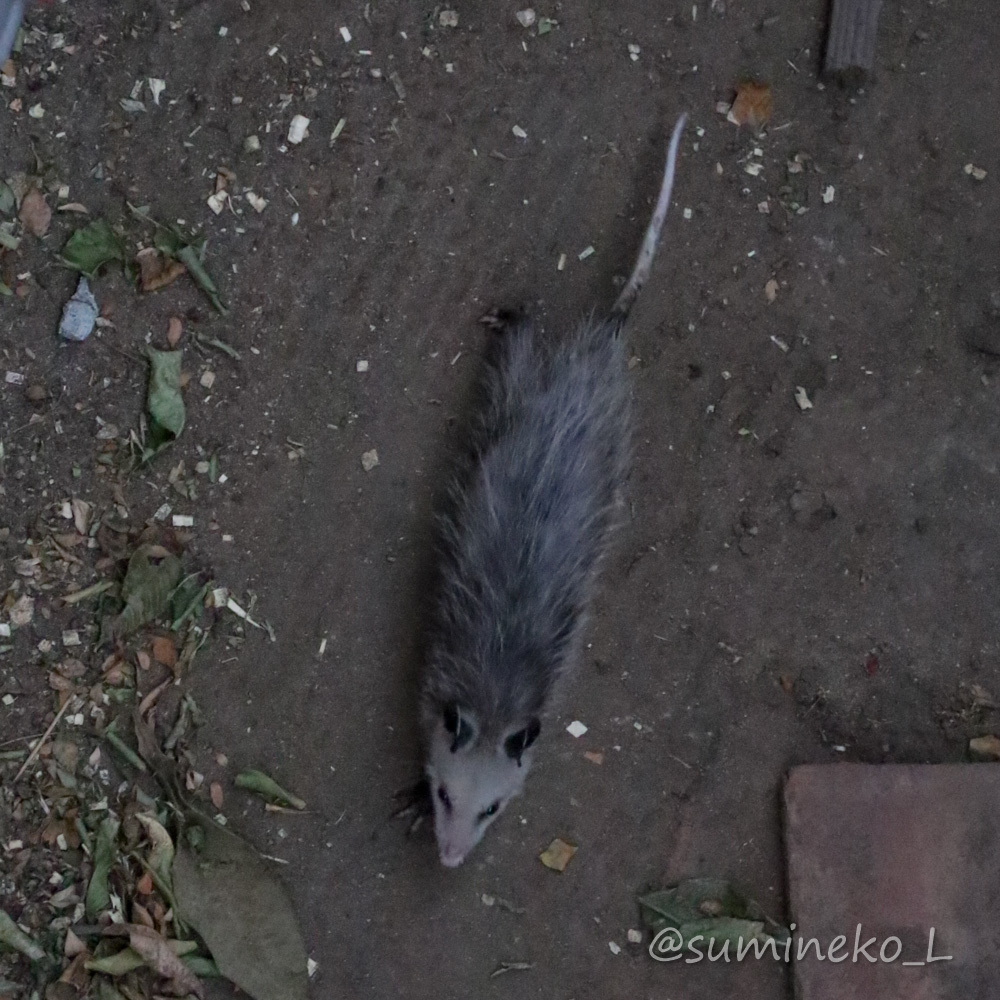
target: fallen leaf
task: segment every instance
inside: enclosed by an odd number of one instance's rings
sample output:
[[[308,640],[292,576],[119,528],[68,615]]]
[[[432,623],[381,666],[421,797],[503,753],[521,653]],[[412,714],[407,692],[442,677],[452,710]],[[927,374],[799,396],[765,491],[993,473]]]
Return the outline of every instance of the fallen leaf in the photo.
[[[23,197],[20,207],[19,217],[25,228],[35,236],[40,238],[46,234],[50,225],[52,212],[40,191],[33,188]]]
[[[249,845],[213,821],[195,814],[180,841],[172,872],[178,915],[195,929],[207,945],[220,972],[255,1000],[305,1000],[307,993],[307,956],[292,908],[280,882]]]
[[[672,951],[680,951],[695,937],[701,936],[706,943],[712,941],[737,943],[741,937],[745,942],[775,938],[782,941],[787,937],[788,931],[769,919],[755,902],[739,893],[727,881],[710,877],[689,879],[670,889],[654,891],[639,898],[640,911],[644,923],[656,934],[667,928],[675,928],[679,933],[678,938],[671,938]]]
[[[153,891],[154,885],[152,875],[147,871],[139,878],[136,884],[136,890],[140,895],[149,896]]]
[[[98,916],[109,908],[110,902],[110,894],[108,886],[108,877],[115,858],[115,846],[119,825],[116,819],[108,817],[101,823],[94,852],[93,871],[87,890],[85,907],[88,920],[95,923]]]
[[[878,671],[880,665],[878,656],[871,652],[866,658],[864,665],[865,674],[870,677],[875,675]]]
[[[168,319],[167,343],[172,350],[178,345],[183,333],[183,326],[182,321],[179,317],[173,316]]]
[[[222,809],[224,801],[224,796],[223,789],[220,783],[214,781],[210,786],[210,798],[214,807],[218,810]]]
[[[604,754],[600,752],[585,751],[583,755],[587,760],[596,765],[603,765]]]
[[[140,272],[139,284],[142,292],[153,292],[169,285],[186,272],[186,268],[183,263],[165,256],[154,247],[147,247],[137,252],[136,259]]]
[[[158,636],[153,639],[151,650],[153,659],[169,669],[173,669],[177,662],[177,651],[173,640],[165,636]]]
[[[791,675],[783,674],[779,676],[779,682],[782,689],[786,694],[793,694],[795,681]]]
[[[21,627],[30,624],[33,618],[34,610],[34,598],[27,595],[23,595],[15,601],[9,612],[10,624],[15,627]]]
[[[69,202],[58,206],[56,211],[63,212],[69,212],[79,214],[89,214],[89,209],[81,203],[77,202]]]
[[[971,753],[979,757],[994,760],[1000,760],[1000,737],[993,735],[986,735],[988,736],[977,737],[970,740],[969,747]]]
[[[578,848],[556,837],[545,850],[539,855],[539,859],[546,867],[559,872],[564,872]]]
[[[126,606],[112,623],[114,633],[121,636],[130,635],[143,625],[163,614],[169,606],[170,593],[180,580],[182,572],[180,560],[160,546],[145,545],[138,548],[131,558],[122,587],[122,595]]]
[[[772,115],[772,96],[770,86],[747,80],[738,86],[735,99],[727,115],[729,121],[739,126],[745,124],[757,129],[763,127]]]
[[[43,948],[18,927],[14,921],[4,910],[0,908],[0,943],[5,945],[23,954],[33,961],[40,961],[46,958],[46,954]]]
[[[147,410],[149,414],[148,440],[144,453],[144,460],[148,460],[178,437],[185,425],[185,409],[180,390],[180,383],[182,355],[180,351],[160,351],[149,348],[150,374],[147,396]]]
[[[191,993],[203,998],[204,990],[200,981],[184,964],[171,948],[170,943],[154,930],[139,924],[128,925],[130,947],[143,958],[143,962],[169,983],[169,991],[176,996],[186,996]]]
[[[779,288],[779,283],[773,277],[764,285],[764,292],[768,302],[775,302]]]
[[[306,809],[306,803],[301,799],[286,791],[269,776],[263,772],[256,770],[250,770],[237,775],[235,782],[237,787],[250,791],[266,799],[301,810]]]
[[[125,261],[125,248],[124,241],[105,219],[97,219],[72,234],[63,249],[61,257],[65,264],[89,277],[94,277],[102,265],[112,260]]]

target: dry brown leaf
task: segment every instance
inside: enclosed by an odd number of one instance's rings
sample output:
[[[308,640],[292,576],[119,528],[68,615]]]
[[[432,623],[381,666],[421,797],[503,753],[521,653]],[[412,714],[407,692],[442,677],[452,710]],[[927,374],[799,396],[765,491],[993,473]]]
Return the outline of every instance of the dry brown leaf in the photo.
[[[89,214],[89,209],[81,203],[77,202],[70,202],[58,206],[57,211],[62,212],[71,212],[81,214]]]
[[[52,213],[41,192],[33,188],[25,194],[20,206],[19,217],[26,229],[38,238],[44,236],[48,230],[51,220]]]
[[[214,807],[217,809],[221,809],[224,801],[224,796],[221,784],[217,782],[213,782],[210,786],[210,797]]]
[[[764,289],[765,296],[768,302],[775,302],[779,288],[779,283],[773,277],[765,284]]]
[[[204,996],[203,986],[196,976],[187,968],[170,947],[169,942],[152,929],[138,924],[127,925],[130,947],[139,954],[150,968],[167,981],[167,987],[173,995],[182,996],[193,993],[200,998]]]
[[[737,125],[747,124],[758,129],[767,123],[772,113],[772,97],[770,85],[747,81],[738,85],[736,97],[727,116],[728,120]]]
[[[977,756],[983,758],[1000,761],[1000,737],[993,735],[988,735],[971,739],[969,744],[969,748],[972,753]]]
[[[149,669],[151,665],[151,659],[149,654],[145,651],[138,651],[136,654],[139,668],[145,671]]]
[[[163,692],[172,682],[172,678],[168,678],[145,695],[139,705],[139,714],[143,716],[154,706]]]
[[[183,326],[182,321],[179,317],[173,316],[169,318],[168,324],[167,341],[170,348],[174,350],[179,342],[183,333]]]
[[[578,848],[556,837],[548,847],[539,855],[539,859],[546,867],[559,872],[563,872],[576,852]]]
[[[142,925],[151,929],[155,929],[153,918],[145,908],[139,903],[133,900],[132,905],[132,917],[133,923]]]
[[[164,636],[158,636],[153,639],[151,650],[153,658],[158,662],[169,669],[173,669],[177,662],[177,652],[175,644],[171,638]]]
[[[178,261],[166,258],[154,247],[148,247],[139,251],[135,258],[140,270],[140,289],[145,292],[152,292],[167,286],[187,271],[185,265]]]
[[[599,752],[585,751],[583,755],[587,760],[596,765],[603,765],[604,754]]]
[[[82,940],[70,929],[67,929],[64,947],[64,955],[68,958],[72,958],[87,951],[86,947]]]
[[[153,881],[151,873],[147,871],[139,879],[136,884],[137,892],[141,895],[147,896],[151,894],[153,890]]]

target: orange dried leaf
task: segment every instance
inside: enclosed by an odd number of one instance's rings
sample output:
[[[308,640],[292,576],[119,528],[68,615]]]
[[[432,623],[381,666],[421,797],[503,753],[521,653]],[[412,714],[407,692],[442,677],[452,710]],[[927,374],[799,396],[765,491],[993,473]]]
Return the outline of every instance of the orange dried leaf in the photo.
[[[40,191],[33,189],[26,193],[21,203],[19,215],[20,220],[27,230],[37,237],[41,237],[45,235],[50,225],[52,212]]]
[[[175,665],[177,661],[177,651],[174,642],[168,637],[162,636],[158,636],[153,639],[151,651],[154,659],[165,667],[172,669]]]
[[[727,117],[729,121],[737,125],[747,124],[754,128],[761,128],[770,119],[772,112],[772,97],[770,85],[747,81],[739,85],[735,99]]]
[[[546,867],[559,872],[563,872],[576,852],[578,848],[556,837],[548,847],[539,855],[539,859]]]
[[[136,886],[137,892],[141,895],[147,896],[151,894],[153,890],[153,883],[152,876],[149,872],[145,872],[138,880]]]
[[[217,782],[213,782],[210,786],[210,796],[213,806],[217,809],[221,809],[224,801],[224,796],[221,784]]]
[[[166,287],[186,272],[186,267],[181,262],[164,257],[156,248],[148,247],[139,251],[135,258],[140,270],[140,286],[142,291],[151,292]]]
[[[170,348],[174,350],[180,340],[183,332],[183,324],[179,317],[173,316],[169,318],[168,324],[167,341]]]

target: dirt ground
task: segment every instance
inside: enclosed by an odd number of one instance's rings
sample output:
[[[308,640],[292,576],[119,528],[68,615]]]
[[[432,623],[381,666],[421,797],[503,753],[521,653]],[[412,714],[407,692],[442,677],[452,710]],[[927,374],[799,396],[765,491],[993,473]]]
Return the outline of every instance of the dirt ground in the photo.
[[[271,815],[227,785],[226,813],[281,868],[317,967],[313,995],[452,997],[786,997],[791,977],[772,964],[661,966],[626,941],[640,891],[694,874],[727,875],[786,918],[779,796],[786,768],[798,762],[963,761],[969,737],[996,730],[997,718],[968,711],[971,685],[1000,693],[998,504],[1000,335],[1000,143],[995,18],[989,4],[927,0],[883,10],[875,76],[861,92],[817,83],[827,3],[560,3],[536,10],[558,23],[544,36],[519,26],[514,5],[457,2],[458,28],[441,28],[437,9],[390,0],[370,4],[83,1],[34,9],[28,24],[49,33],[25,52],[16,87],[0,91],[0,177],[47,162],[95,218],[126,219],[126,201],[206,229],[207,263],[231,312],[218,318],[189,281],[143,297],[113,268],[93,286],[114,327],[67,346],[54,333],[76,279],[53,256],[81,218],[58,211],[43,242],[28,236],[2,275],[17,294],[0,302],[2,364],[26,381],[1,386],[3,554],[12,563],[42,507],[72,494],[111,504],[114,482],[95,468],[97,417],[128,433],[144,407],[146,339],[162,346],[169,316],[237,348],[242,360],[186,347],[188,425],[171,451],[124,485],[131,520],[141,525],[166,500],[195,519],[189,548],[235,593],[254,592],[276,639],[255,631],[235,649],[219,628],[196,662],[190,686],[205,716],[194,754],[209,781],[259,766],[309,801],[306,816]],[[670,129],[682,109],[690,113],[664,249],[630,326],[638,433],[627,520],[606,569],[584,659],[543,733],[541,756],[524,794],[461,869],[443,870],[428,835],[410,840],[383,821],[418,767],[414,697],[434,506],[484,338],[476,318],[494,304],[526,303],[556,334],[586,309],[607,307],[642,235]],[[17,696],[0,714],[3,739],[40,733],[53,703],[34,646],[56,626],[40,619],[0,661],[0,688]],[[745,75],[771,83],[775,113],[765,135],[731,125],[716,109]],[[259,215],[239,196],[217,217],[206,204],[221,165],[269,203]],[[166,477],[212,452],[228,478],[180,498]],[[143,77],[166,80],[160,103],[130,114],[119,103]],[[556,835],[580,847],[564,874],[544,870],[536,855]],[[293,114],[312,120],[300,146],[284,141]],[[483,904],[483,893],[513,902],[522,914]],[[490,979],[503,960],[534,966]],[[590,728],[578,741],[563,731],[576,718]],[[366,473],[360,456],[373,448],[380,464]],[[61,32],[73,54],[48,45]]]

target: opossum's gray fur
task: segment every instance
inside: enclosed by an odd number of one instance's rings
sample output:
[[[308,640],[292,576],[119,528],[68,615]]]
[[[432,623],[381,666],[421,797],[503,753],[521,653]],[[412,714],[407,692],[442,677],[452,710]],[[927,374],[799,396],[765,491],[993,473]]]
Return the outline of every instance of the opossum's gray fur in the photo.
[[[619,489],[625,479],[629,441],[630,407],[622,327],[650,271],[670,199],[683,115],[673,133],[659,197],[634,267],[607,320],[584,319],[569,335],[554,336],[526,318],[509,324],[492,339],[485,356],[477,412],[469,429],[464,461],[453,483],[441,531],[440,578],[421,697],[422,728],[427,751],[425,767],[441,861],[450,867],[460,863],[524,783],[543,712],[579,641],[597,566],[606,549]]]
[[[455,702],[475,715],[481,740],[497,740],[508,728],[542,712],[580,630],[596,566],[606,546],[617,490],[626,473],[630,410],[623,341],[614,322],[588,319],[567,339],[557,339],[524,320],[493,337],[485,362],[478,413],[469,435],[467,461],[455,481],[442,528],[440,585],[423,694],[423,713],[436,720],[444,703]]]

